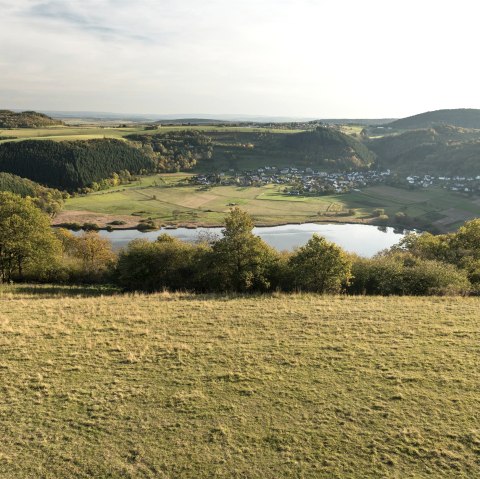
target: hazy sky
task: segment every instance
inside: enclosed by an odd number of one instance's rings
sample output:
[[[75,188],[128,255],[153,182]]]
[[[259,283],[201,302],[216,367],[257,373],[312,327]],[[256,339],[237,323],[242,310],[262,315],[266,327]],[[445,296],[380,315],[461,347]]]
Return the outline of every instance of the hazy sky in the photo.
[[[154,0],[0,0],[0,108],[59,110],[83,110],[148,113],[232,113],[310,117],[399,117],[434,109],[463,107],[480,108],[478,34],[479,0]]]

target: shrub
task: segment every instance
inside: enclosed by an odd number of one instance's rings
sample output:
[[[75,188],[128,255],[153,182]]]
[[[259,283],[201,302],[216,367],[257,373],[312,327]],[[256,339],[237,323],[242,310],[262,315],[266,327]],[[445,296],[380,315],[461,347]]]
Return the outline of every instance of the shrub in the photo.
[[[150,231],[157,230],[158,226],[153,220],[150,219],[146,220],[141,220],[137,226],[137,230],[140,231]]]
[[[471,287],[465,271],[460,270],[453,265],[434,260],[422,259],[407,253],[400,253],[396,252],[377,256],[371,259],[359,258],[354,262],[352,269],[353,279],[348,291],[355,294],[404,295],[425,295],[464,294],[470,291]]]
[[[85,222],[82,226],[81,230],[82,229],[85,231],[98,231],[100,228],[98,224],[89,222]]]
[[[376,208],[378,209],[373,210],[372,215],[374,217],[379,217],[383,215],[385,215],[385,210],[381,208]]]
[[[165,289],[176,290],[187,290],[196,289],[199,285],[197,280],[200,269],[196,266],[202,262],[202,257],[207,249],[203,246],[189,244],[176,239],[166,234],[162,234],[155,242],[139,239],[130,242],[126,250],[120,253],[115,274],[118,284],[126,290],[137,290],[149,292],[160,291]]]

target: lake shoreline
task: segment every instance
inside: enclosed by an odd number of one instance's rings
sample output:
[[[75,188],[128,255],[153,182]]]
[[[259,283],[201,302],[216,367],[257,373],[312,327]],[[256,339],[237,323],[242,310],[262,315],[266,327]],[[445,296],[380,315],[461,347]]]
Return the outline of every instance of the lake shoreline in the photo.
[[[382,226],[396,228],[400,225],[388,224],[378,224],[374,222],[375,218],[357,218],[359,219],[349,218],[346,220],[336,217],[327,217],[329,218],[304,221],[253,222],[255,227],[272,227],[293,225],[316,224],[322,225],[325,224],[358,224],[376,226]],[[146,230],[150,232],[153,231],[170,230],[182,228],[195,230],[201,228],[220,228],[224,227],[224,223],[210,223],[200,222],[196,223],[188,222],[169,222],[167,223],[161,223],[159,228]],[[135,226],[128,222],[124,225],[111,225],[107,224],[103,221],[98,222],[92,217],[90,221],[84,221],[84,223],[91,223],[99,225],[95,230],[102,231],[128,231],[139,230],[137,225],[141,222],[135,218]],[[59,222],[54,220],[51,225],[53,228],[63,228],[70,229],[74,221],[68,222],[67,221]],[[111,217],[118,219],[117,216]]]

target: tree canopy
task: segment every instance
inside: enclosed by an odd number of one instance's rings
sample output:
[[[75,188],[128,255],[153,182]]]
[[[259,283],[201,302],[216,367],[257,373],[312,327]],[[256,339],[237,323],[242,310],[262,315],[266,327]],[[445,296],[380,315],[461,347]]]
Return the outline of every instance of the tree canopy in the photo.
[[[35,206],[32,199],[26,198],[7,192],[0,192],[0,281],[10,281],[15,273],[22,278],[26,267],[34,265],[42,269],[49,268],[61,246],[51,230],[48,216]]]
[[[215,273],[213,280],[217,281],[219,289],[240,291],[259,290],[267,290],[270,286],[270,271],[278,260],[277,252],[252,233],[254,225],[250,215],[236,206],[225,219],[225,227],[222,231],[223,237],[213,244],[212,269]]]
[[[303,290],[324,293],[339,293],[346,286],[347,286],[351,276],[351,261],[347,254],[337,245],[316,234],[315,233],[305,246],[299,248],[290,259],[290,264],[294,273],[294,280],[296,288]]]

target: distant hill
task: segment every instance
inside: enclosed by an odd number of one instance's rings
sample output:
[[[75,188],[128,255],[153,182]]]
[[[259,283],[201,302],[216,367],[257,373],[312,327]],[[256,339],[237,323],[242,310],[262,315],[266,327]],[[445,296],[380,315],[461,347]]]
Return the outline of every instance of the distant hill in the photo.
[[[153,123],[159,125],[207,125],[222,124],[229,123],[229,121],[223,120],[214,119],[198,118],[180,118],[176,119],[161,119]]]
[[[377,154],[379,163],[384,167],[410,174],[464,175],[480,175],[480,130],[467,129],[448,126],[438,126],[434,128],[420,129],[406,132],[402,134],[388,136],[368,141],[368,148]]]
[[[59,125],[63,125],[63,122],[54,119],[44,114],[33,111],[26,111],[18,113],[8,110],[0,110],[0,128],[38,128]]]
[[[34,181],[47,186],[69,191],[88,186],[123,170],[127,170],[131,173],[137,174],[143,171],[152,171],[155,167],[155,161],[138,149],[124,141],[112,139],[97,139],[99,140],[68,141],[58,142],[47,140],[27,140],[19,142],[7,142],[0,145],[0,171],[11,173]]]
[[[325,124],[338,125],[352,125],[373,126],[389,124],[397,119],[392,118],[374,119],[349,119],[345,118],[343,119],[322,119],[318,120]]]
[[[412,129],[429,128],[441,124],[446,124],[459,127],[468,128],[480,129],[480,109],[444,109],[423,113],[394,121],[388,124],[388,127],[396,129]]]

